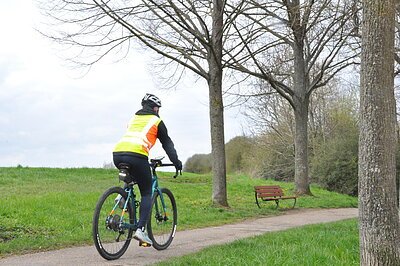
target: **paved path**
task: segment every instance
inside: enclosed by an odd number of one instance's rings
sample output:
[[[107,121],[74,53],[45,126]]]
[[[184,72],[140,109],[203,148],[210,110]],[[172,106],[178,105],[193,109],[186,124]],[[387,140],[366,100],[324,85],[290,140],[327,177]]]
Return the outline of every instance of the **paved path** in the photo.
[[[128,250],[120,259],[113,261],[106,261],[98,254],[94,246],[78,247],[46,252],[9,257],[4,259],[0,259],[0,265],[92,265],[149,265],[161,261],[165,259],[198,251],[207,246],[226,243],[239,239],[262,234],[269,232],[283,230],[304,225],[322,223],[358,217],[358,210],[354,208],[346,208],[344,209],[296,209],[288,211],[284,214],[279,216],[269,217],[246,221],[242,223],[177,232],[174,240],[169,248],[163,251],[157,251],[152,248],[144,248],[138,247],[137,242],[133,240]]]

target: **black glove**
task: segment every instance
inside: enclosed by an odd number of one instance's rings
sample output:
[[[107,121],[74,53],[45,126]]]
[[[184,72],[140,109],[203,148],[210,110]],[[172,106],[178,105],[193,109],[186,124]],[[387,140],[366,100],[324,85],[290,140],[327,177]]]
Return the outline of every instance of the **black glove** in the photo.
[[[175,161],[175,166],[178,171],[181,170],[182,170],[182,163],[179,159],[176,163]]]

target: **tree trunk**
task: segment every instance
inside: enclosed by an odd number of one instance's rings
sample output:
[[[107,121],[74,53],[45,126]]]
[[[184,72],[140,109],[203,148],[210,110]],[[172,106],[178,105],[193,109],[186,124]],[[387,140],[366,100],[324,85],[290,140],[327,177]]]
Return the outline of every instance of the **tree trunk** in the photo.
[[[294,48],[294,92],[293,101],[295,117],[295,190],[296,194],[301,195],[307,194],[310,195],[311,193],[309,185],[308,170],[308,118],[309,98],[307,94],[308,81],[306,77],[306,73],[303,49],[303,41],[302,37],[298,37],[298,41]]]
[[[394,13],[395,8],[394,0],[363,0],[364,24],[362,35],[360,108],[359,178],[359,220],[360,242],[360,265],[400,265],[400,234],[399,213],[397,205],[395,156],[396,152],[396,134],[395,127],[396,123],[393,76],[394,66],[394,24],[395,20]]]
[[[224,131],[223,104],[221,86],[221,80],[217,77],[210,77],[209,87],[210,99],[210,118],[212,150],[212,163],[213,183],[212,200],[214,205],[228,206],[227,200],[226,179],[226,171],[225,150]]]
[[[222,92],[222,77],[223,73],[221,64],[222,60],[223,9],[223,0],[214,0],[212,13],[213,23],[212,35],[211,38],[212,46],[208,53],[209,75],[208,83],[209,89],[209,99],[211,135],[212,149],[212,159],[213,187],[212,198],[213,204],[226,207],[228,206],[227,198],[226,179],[225,141],[224,138],[224,119],[223,115],[224,111]]]
[[[294,109],[295,117],[295,162],[295,191],[297,195],[311,195],[309,184],[308,171],[308,98],[304,98],[302,99],[294,99],[294,103],[295,107]]]

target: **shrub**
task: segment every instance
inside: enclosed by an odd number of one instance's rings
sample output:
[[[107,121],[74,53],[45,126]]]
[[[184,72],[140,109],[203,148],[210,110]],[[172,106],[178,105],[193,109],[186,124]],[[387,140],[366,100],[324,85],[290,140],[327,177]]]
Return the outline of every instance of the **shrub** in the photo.
[[[184,171],[187,172],[202,174],[211,172],[211,154],[196,154],[192,156],[191,156],[186,162],[184,166]]]
[[[340,107],[330,112],[329,121],[329,127],[324,139],[320,139],[318,143],[313,149],[314,154],[311,160],[311,168],[312,180],[320,184],[328,190],[355,196],[358,194],[358,139],[359,133],[356,118],[348,109]]]
[[[242,172],[246,170],[247,166],[246,163],[245,158],[248,157],[252,150],[253,142],[251,138],[244,136],[237,136],[229,141],[225,146],[226,154],[226,162],[227,172],[230,173]]]

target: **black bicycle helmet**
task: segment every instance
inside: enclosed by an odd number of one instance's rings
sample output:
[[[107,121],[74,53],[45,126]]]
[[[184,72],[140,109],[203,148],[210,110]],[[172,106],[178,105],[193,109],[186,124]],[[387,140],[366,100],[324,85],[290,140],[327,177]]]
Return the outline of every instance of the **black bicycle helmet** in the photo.
[[[147,93],[143,98],[141,103],[143,107],[144,106],[147,105],[153,108],[154,107],[161,107],[161,100],[156,96],[152,94]]]

